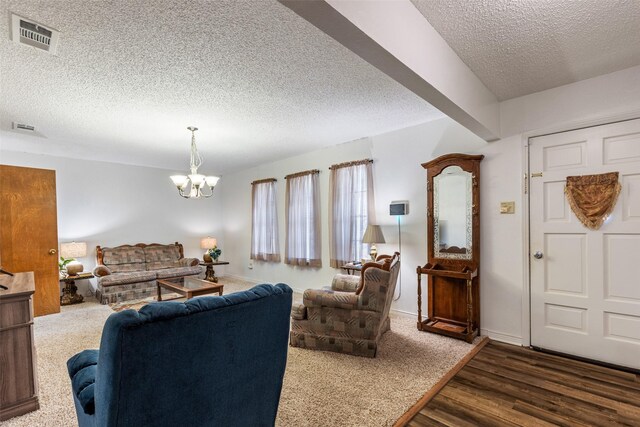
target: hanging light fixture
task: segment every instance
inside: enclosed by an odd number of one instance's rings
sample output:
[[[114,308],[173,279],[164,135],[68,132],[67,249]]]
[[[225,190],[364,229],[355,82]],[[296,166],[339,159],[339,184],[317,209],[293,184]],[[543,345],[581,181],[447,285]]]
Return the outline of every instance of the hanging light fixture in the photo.
[[[214,188],[220,178],[216,176],[206,176],[198,173],[198,169],[201,165],[203,160],[197,149],[195,138],[195,132],[199,129],[190,125],[187,129],[192,132],[191,146],[190,173],[188,176],[180,175],[174,175],[170,177],[182,197],[187,198],[207,198],[212,196]],[[202,191],[206,184],[209,189],[207,194]],[[189,182],[191,185],[190,189],[186,191]]]

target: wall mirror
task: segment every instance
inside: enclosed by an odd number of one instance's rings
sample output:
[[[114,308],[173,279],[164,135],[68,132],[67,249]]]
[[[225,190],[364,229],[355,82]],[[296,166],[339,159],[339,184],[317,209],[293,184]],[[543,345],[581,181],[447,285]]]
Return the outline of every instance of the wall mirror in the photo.
[[[472,185],[472,173],[463,170],[460,166],[448,166],[433,178],[434,191],[433,206],[433,241],[435,258],[456,259],[472,259],[472,220],[473,208]]]

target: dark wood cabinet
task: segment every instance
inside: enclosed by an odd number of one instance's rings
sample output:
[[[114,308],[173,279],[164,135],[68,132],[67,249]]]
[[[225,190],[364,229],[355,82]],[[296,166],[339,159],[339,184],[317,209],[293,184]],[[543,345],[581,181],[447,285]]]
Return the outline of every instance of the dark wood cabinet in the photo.
[[[480,332],[480,278],[479,274],[480,256],[480,162],[484,156],[480,155],[448,154],[421,165],[427,170],[427,198],[428,202],[427,227],[428,260],[426,265],[417,267],[418,283],[418,329],[450,336],[471,342]],[[428,318],[422,319],[422,275],[428,275],[427,297]]]
[[[35,410],[39,408],[33,329],[33,304],[32,299],[35,289],[33,272],[18,273],[14,276],[0,275],[0,283],[9,289],[0,291],[0,421],[5,420]]]

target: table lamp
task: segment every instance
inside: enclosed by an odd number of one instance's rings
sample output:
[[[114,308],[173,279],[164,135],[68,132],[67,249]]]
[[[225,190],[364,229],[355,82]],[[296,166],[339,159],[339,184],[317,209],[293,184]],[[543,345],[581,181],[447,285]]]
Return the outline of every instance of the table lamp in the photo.
[[[85,257],[87,254],[87,246],[86,242],[71,242],[69,243],[62,243],[60,247],[60,257],[68,259],[73,259],[73,261],[66,266],[66,271],[69,276],[74,276],[83,271],[84,266],[74,258]]]
[[[212,258],[209,254],[209,250],[217,247],[217,240],[214,238],[208,237],[201,239],[201,248],[206,250],[204,254],[203,253],[203,258],[204,262],[213,262]]]
[[[370,255],[373,261],[375,261],[377,256],[377,249],[375,244],[380,243],[385,243],[385,239],[379,225],[368,225],[365,232],[361,242],[371,244],[370,251]]]

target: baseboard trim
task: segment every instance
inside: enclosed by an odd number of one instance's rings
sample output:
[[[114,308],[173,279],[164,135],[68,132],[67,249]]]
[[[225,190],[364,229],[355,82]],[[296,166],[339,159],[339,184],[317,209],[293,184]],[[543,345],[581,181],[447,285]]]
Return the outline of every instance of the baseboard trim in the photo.
[[[394,423],[393,427],[405,427],[413,418],[417,414],[436,396],[457,373],[487,344],[490,342],[490,338],[485,337],[447,373],[408,410]]]
[[[512,335],[487,329],[481,328],[481,335],[486,336],[493,340],[513,345],[522,346],[522,338],[517,336]]]
[[[409,316],[417,319],[417,315],[416,313],[392,308],[391,307],[390,311],[405,316]]]

